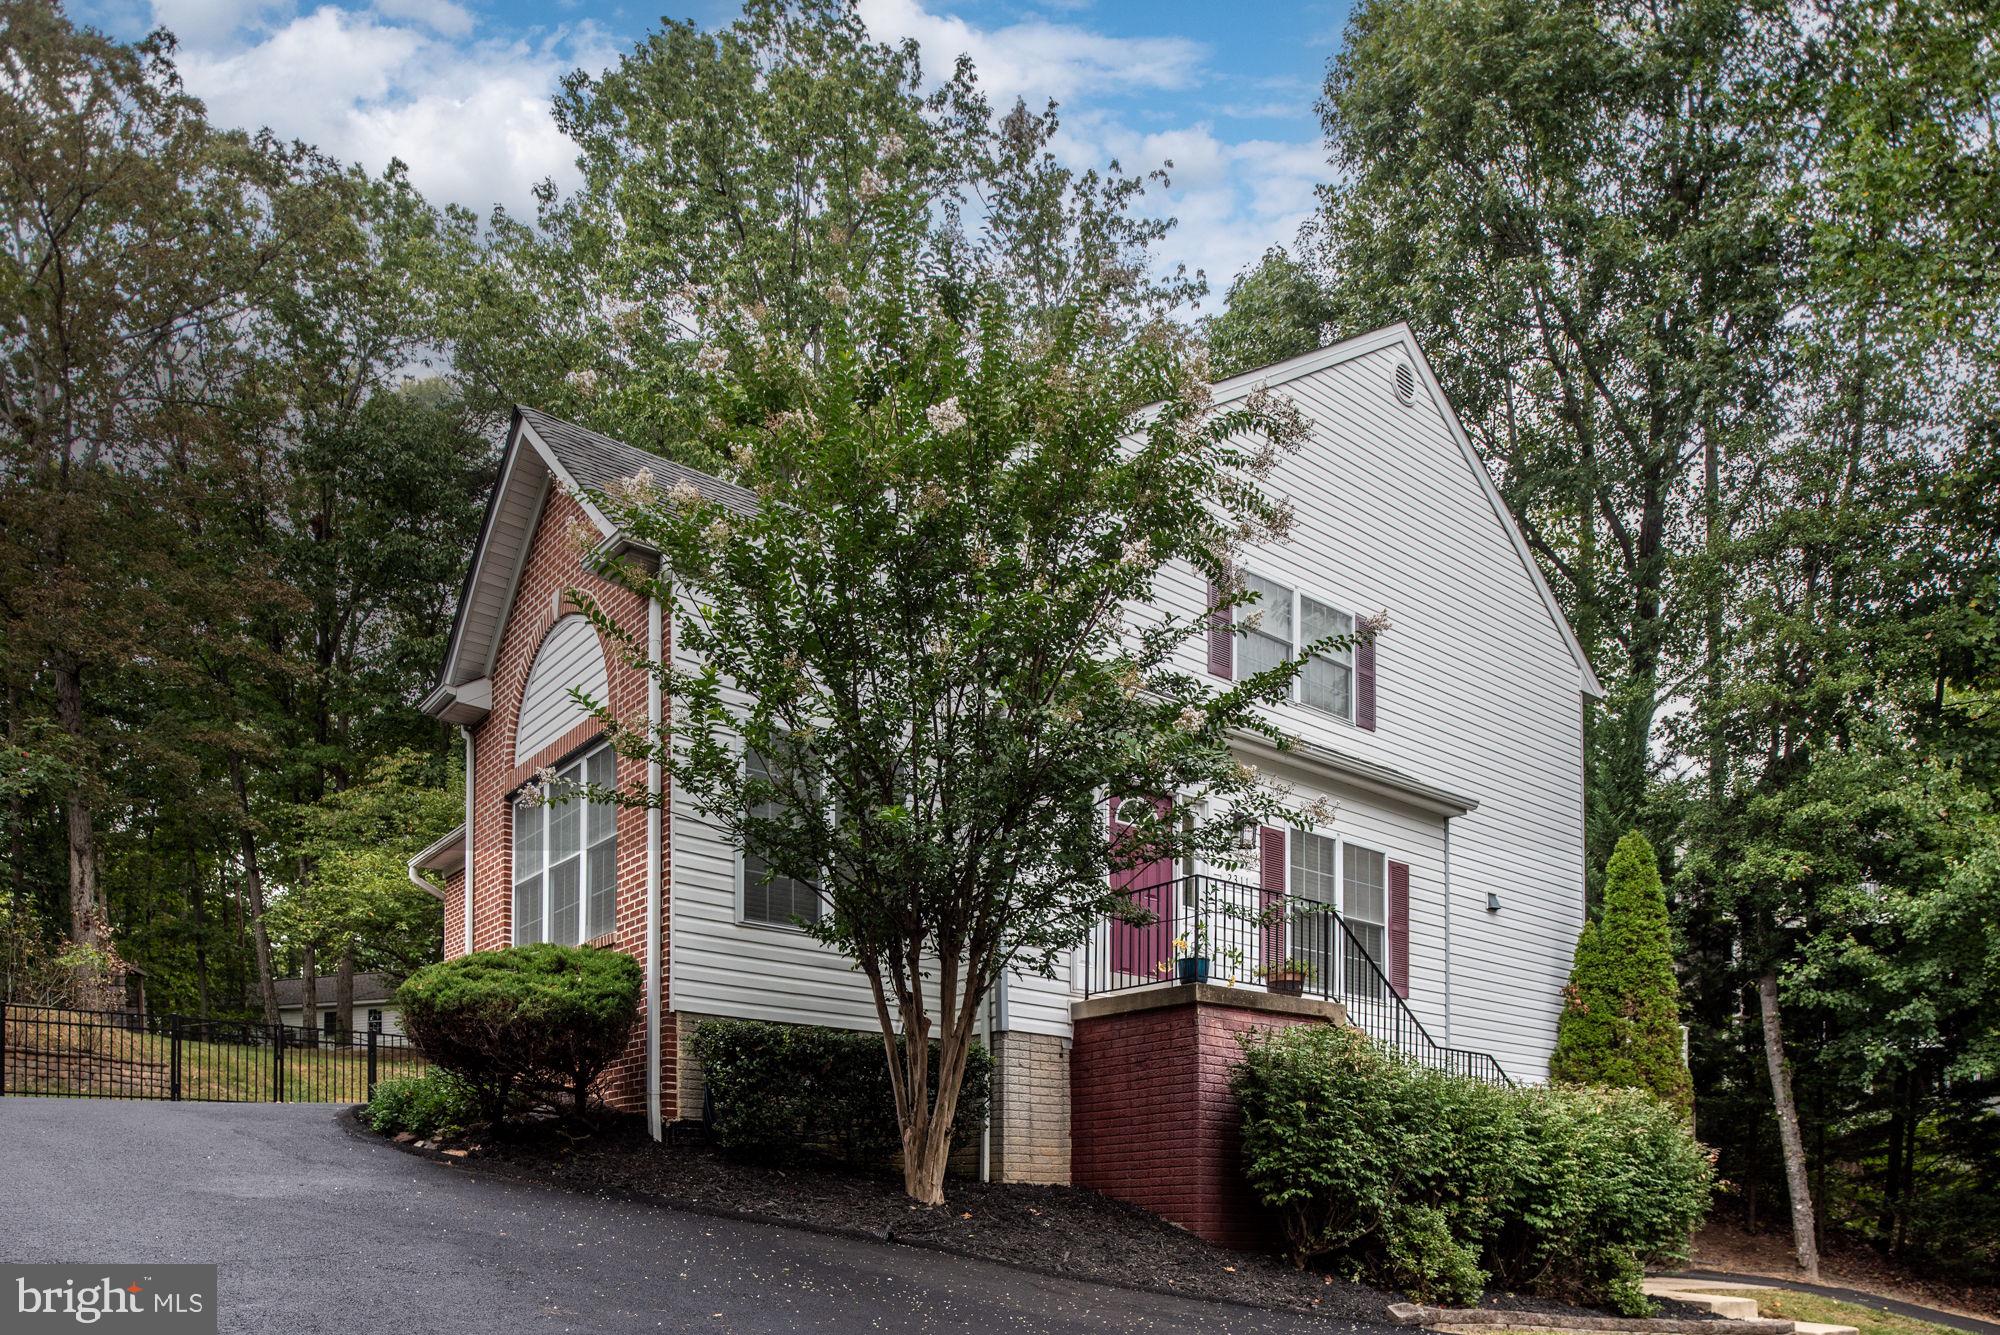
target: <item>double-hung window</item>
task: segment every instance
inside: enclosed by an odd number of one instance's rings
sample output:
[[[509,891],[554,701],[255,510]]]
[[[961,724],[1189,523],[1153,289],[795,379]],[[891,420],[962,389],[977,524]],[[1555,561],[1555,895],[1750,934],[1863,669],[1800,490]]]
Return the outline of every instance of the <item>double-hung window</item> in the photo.
[[[1290,892],[1293,897],[1288,954],[1309,964],[1315,977],[1330,987],[1336,983],[1340,929],[1334,913],[1338,903],[1337,842],[1333,837],[1294,828],[1290,836]]]
[[[1356,629],[1353,614],[1314,597],[1261,576],[1247,574],[1244,581],[1247,590],[1259,596],[1249,609],[1256,624],[1246,623],[1237,652],[1243,678],[1266,671],[1302,652],[1306,647],[1329,637],[1351,637]],[[1354,716],[1354,654],[1352,646],[1313,652],[1307,658],[1293,688],[1295,699],[1308,707],[1351,721]]]
[[[1380,996],[1390,967],[1387,955],[1387,895],[1386,854],[1351,843],[1342,843],[1342,887],[1343,911],[1347,926],[1347,990],[1355,995]]]
[[[1314,653],[1308,657],[1298,679],[1300,703],[1345,719],[1352,718],[1353,696],[1353,650],[1351,644],[1344,648]],[[1331,636],[1351,636],[1354,630],[1354,616],[1303,594],[1299,598],[1300,647]]]
[[[1246,679],[1276,667],[1294,655],[1294,590],[1254,574],[1245,576],[1245,589],[1259,596],[1248,607],[1243,635],[1238,651],[1240,676]]]
[[[741,855],[742,881],[742,912],[744,921],[787,926],[817,921],[821,914],[820,887],[816,882],[773,873],[769,860],[747,835]],[[745,813],[750,820],[782,821],[788,804],[776,799],[749,804]],[[775,777],[765,757],[753,748],[746,749],[745,760],[747,777],[769,781]]]
[[[602,746],[556,771],[553,802],[523,795],[514,807],[514,940],[519,945],[543,940],[567,945],[587,942],[614,931],[617,885],[616,804],[586,800],[585,786],[608,790],[615,786],[615,752]]]

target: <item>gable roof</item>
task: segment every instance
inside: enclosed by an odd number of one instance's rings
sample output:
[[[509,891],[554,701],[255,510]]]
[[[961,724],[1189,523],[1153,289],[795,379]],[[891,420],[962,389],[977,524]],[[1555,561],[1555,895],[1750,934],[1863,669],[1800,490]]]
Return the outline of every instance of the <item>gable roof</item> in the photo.
[[[1434,371],[1408,323],[1403,322],[1350,338],[1302,355],[1220,381],[1213,388],[1213,402],[1221,404],[1248,394],[1258,386],[1275,387],[1304,376],[1393,346],[1402,348],[1433,399],[1466,464],[1472,472],[1504,530],[1522,567],[1578,668],[1580,690],[1600,698],[1606,694],[1561,607],[1537,565],[1517,521],[1502,498],[1484,462],[1471,443],[1455,409],[1435,377]]]
[[[498,483],[491,496],[456,609],[445,661],[436,686],[421,703],[426,712],[452,722],[477,722],[491,702],[480,690],[489,677],[520,570],[550,485],[559,485],[574,496],[610,545],[620,541],[616,527],[586,493],[604,490],[646,468],[663,487],[689,482],[707,499],[744,515],[756,512],[756,495],[737,485],[532,408],[518,406],[513,410]],[[1399,323],[1218,382],[1212,394],[1218,405],[1248,394],[1259,385],[1270,387],[1391,347],[1402,347],[1436,405],[1451,435],[1505,533],[1522,568],[1578,668],[1580,690],[1601,698],[1605,693],[1564,612],[1542,574],[1515,519],[1470,440],[1408,323]]]
[[[450,722],[475,723],[491,704],[479,691],[490,675],[519,574],[550,488],[558,486],[573,496],[609,544],[619,539],[617,528],[587,493],[607,489],[645,468],[663,488],[686,481],[711,500],[740,513],[754,513],[756,497],[744,488],[531,408],[519,405],[512,412],[497,483],[491,493],[457,604],[447,651],[436,685],[421,703],[425,711]]]
[[[399,982],[386,973],[363,972],[354,974],[353,1001],[358,1004],[393,1000]],[[277,1003],[282,1008],[299,1008],[303,1002],[303,977],[273,979]],[[334,1004],[334,974],[318,976],[315,998],[317,1006],[326,1007]]]
[[[707,499],[742,514],[753,514],[758,504],[753,493],[737,485],[532,408],[516,406],[513,419],[548,450],[573,485],[600,492],[648,468],[664,490],[686,480]]]

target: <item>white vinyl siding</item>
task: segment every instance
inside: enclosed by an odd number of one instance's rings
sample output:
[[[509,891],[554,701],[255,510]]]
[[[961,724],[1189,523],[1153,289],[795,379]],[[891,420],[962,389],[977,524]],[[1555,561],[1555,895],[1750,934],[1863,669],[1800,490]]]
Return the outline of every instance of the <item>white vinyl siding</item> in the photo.
[[[589,801],[586,786],[608,790],[615,781],[615,752],[601,746],[587,756],[564,764],[554,775],[555,802],[528,793],[515,801],[514,906],[514,943],[552,941],[561,944],[582,944],[615,930],[617,857],[615,803]]]
[[[1580,670],[1478,474],[1453,437],[1422,375],[1413,407],[1396,402],[1392,364],[1410,356],[1401,333],[1367,336],[1317,369],[1267,382],[1308,414],[1311,435],[1300,452],[1283,456],[1267,485],[1296,504],[1290,540],[1245,554],[1246,565],[1269,584],[1333,610],[1387,609],[1390,626],[1375,645],[1383,729],[1371,733],[1298,699],[1265,712],[1286,734],[1476,798],[1478,810],[1452,818],[1447,842],[1444,817],[1350,781],[1299,753],[1245,756],[1294,788],[1299,807],[1323,793],[1341,802],[1337,819],[1318,830],[1410,863],[1409,1005],[1439,1042],[1492,1053],[1514,1079],[1543,1079],[1571,954],[1582,919]],[[740,919],[736,849],[677,793],[672,814],[672,1005],[679,1010],[869,1029],[875,1022],[865,982],[841,955],[804,935],[746,924]],[[1067,1034],[1069,1002],[1082,993],[1074,968],[1052,980],[1012,975],[998,1022],[1004,1028]],[[1156,611],[1197,618],[1209,603],[1206,576],[1178,563],[1161,572]],[[1193,636],[1177,665],[1206,678],[1206,637]],[[1253,636],[1235,636],[1239,680],[1255,667]],[[1255,870],[1215,867],[1216,874],[1255,881]],[[1488,891],[1502,895],[1503,912],[1486,913]],[[1273,601],[1238,607],[1239,622]],[[1339,673],[1324,679],[1337,696]]]
[[[575,688],[600,705],[608,702],[608,679],[606,663],[596,629],[584,616],[573,614],[559,620],[544,639],[531,668],[525,687],[517,726],[514,764],[524,764],[573,728],[591,718],[589,712],[569,693]]]

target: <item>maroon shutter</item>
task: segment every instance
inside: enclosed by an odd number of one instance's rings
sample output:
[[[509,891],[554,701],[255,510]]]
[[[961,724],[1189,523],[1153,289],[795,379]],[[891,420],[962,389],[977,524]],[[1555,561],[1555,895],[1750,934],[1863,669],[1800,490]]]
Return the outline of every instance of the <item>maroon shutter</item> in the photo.
[[[1355,649],[1355,723],[1361,728],[1372,731],[1376,729],[1376,647],[1372,639],[1358,644]]]
[[[1389,901],[1388,907],[1389,979],[1391,987],[1398,997],[1407,998],[1409,991],[1409,965],[1408,961],[1410,928],[1409,877],[1410,867],[1406,862],[1389,861],[1387,865]]]
[[[1233,679],[1233,608],[1224,604],[1222,591],[1211,582],[1207,587],[1209,614],[1207,654],[1207,669],[1210,674],[1225,679]]]
[[[1286,888],[1287,832],[1281,828],[1260,825],[1258,835],[1260,882],[1260,911],[1268,917],[1260,932],[1259,949],[1261,958],[1254,967],[1263,968],[1268,979],[1269,970],[1288,958],[1285,943],[1287,925],[1284,914],[1279,910]]]

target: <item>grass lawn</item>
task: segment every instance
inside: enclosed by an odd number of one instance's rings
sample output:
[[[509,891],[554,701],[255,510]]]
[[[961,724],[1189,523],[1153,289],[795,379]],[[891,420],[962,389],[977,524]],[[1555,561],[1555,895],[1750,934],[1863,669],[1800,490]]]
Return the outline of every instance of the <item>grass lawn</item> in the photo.
[[[8,1094],[145,1098],[170,1098],[175,1082],[175,1042],[172,1034],[130,1030],[59,1012],[19,1013],[10,1010],[5,1033],[5,1087]],[[282,1057],[282,1085],[278,1075],[280,1055],[261,1026],[217,1025],[220,1035],[254,1033],[262,1042],[203,1041],[185,1030],[179,1042],[179,1097],[184,1100],[273,1101],[282,1088],[283,1102],[363,1102],[369,1093],[366,1035],[354,1035],[351,1044],[334,1044],[322,1037],[314,1047],[304,1046],[304,1032],[288,1029]],[[378,1080],[422,1071],[424,1063],[415,1050],[392,1038],[378,1041],[375,1073]]]
[[[1885,1312],[1866,1306],[1811,1294],[1781,1289],[1729,1291],[1703,1288],[1703,1292],[1722,1293],[1749,1298],[1757,1302],[1760,1317],[1853,1326],[1863,1335],[1964,1335],[1953,1328]]]

